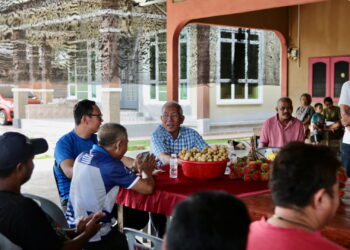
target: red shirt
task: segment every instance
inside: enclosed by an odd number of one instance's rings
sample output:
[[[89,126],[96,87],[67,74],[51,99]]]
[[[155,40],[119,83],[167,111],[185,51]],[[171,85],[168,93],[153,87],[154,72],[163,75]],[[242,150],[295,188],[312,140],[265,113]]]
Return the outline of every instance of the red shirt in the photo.
[[[261,132],[260,138],[260,142],[265,144],[268,147],[281,147],[285,146],[288,142],[297,141],[304,142],[304,130],[303,123],[297,119],[293,117],[291,119],[285,127],[283,127],[278,118],[278,115],[270,118],[264,122]]]
[[[247,250],[315,250],[343,250],[346,249],[330,241],[321,235],[320,231],[312,232],[306,232],[302,230],[298,229],[290,228],[283,228],[272,225],[266,222],[267,221],[263,218],[259,221],[253,222],[250,226],[250,231],[248,237],[248,241]]]

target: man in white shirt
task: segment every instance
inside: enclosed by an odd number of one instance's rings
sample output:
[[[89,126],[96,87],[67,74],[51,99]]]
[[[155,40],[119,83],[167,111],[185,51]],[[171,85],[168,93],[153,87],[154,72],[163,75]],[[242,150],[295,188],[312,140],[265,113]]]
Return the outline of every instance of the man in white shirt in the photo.
[[[338,105],[340,106],[341,114],[341,121],[343,126],[345,126],[345,131],[342,142],[341,153],[341,157],[343,165],[346,168],[347,176],[350,176],[350,81],[348,81],[343,84]]]

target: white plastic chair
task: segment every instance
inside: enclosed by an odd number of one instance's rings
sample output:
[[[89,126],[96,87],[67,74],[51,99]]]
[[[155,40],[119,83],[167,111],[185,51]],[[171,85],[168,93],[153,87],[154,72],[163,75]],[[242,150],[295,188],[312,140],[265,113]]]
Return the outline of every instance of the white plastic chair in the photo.
[[[51,201],[47,199],[36,195],[30,194],[23,194],[24,197],[30,198],[37,202],[44,212],[47,214],[57,223],[63,228],[69,228],[69,227],[64,214],[62,210],[54,203]]]
[[[161,250],[162,246],[163,240],[157,237],[144,233],[134,229],[128,228],[124,228],[124,232],[126,236],[128,244],[129,250]],[[148,246],[140,243],[136,240],[136,237],[141,237],[139,238],[145,239],[151,242],[151,247]]]
[[[7,250],[21,250],[22,248],[16,245],[12,242],[6,237],[2,234],[0,232],[0,249]]]

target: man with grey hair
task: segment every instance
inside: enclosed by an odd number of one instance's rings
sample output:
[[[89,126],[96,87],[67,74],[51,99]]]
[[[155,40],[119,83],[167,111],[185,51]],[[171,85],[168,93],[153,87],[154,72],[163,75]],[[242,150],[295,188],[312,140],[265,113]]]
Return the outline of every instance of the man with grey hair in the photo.
[[[152,132],[151,139],[150,151],[156,156],[158,165],[168,165],[169,163],[171,154],[178,154],[183,148],[190,149],[196,147],[202,150],[207,144],[199,134],[198,132],[193,129],[187,127],[181,126],[185,119],[182,108],[177,102],[169,101],[163,105],[161,119],[163,125],[160,125]],[[152,213],[150,215],[152,224],[156,231],[159,238],[164,236],[166,225],[166,219],[165,215]]]
[[[193,129],[187,127],[181,126],[185,118],[183,114],[182,107],[178,103],[173,101],[169,101],[164,104],[162,108],[162,113],[161,117],[162,125],[159,125],[153,132],[151,136],[151,152],[157,157],[159,165],[165,165],[169,164],[171,154],[178,154],[183,148],[188,149],[195,147],[202,149],[206,146],[208,146],[207,144],[199,134],[198,132]]]
[[[292,100],[288,97],[281,97],[277,102],[276,110],[277,112],[276,116],[270,118],[264,122],[261,132],[260,137],[259,147],[282,147],[288,143],[293,141],[297,141],[304,142],[305,137],[304,132],[303,123],[296,118],[292,117],[293,108],[292,104]]]
[[[88,215],[97,211],[103,211],[106,215],[101,219],[104,223],[100,230],[90,241],[84,249],[128,249],[125,237],[116,228],[111,226],[115,223],[112,213],[113,208],[120,186],[144,194],[152,194],[154,187],[154,181],[152,174],[155,164],[155,157],[149,154],[142,162],[140,158],[136,158],[136,165],[142,175],[139,177],[128,169],[121,160],[127,150],[128,142],[128,137],[126,129],[121,124],[111,123],[107,123],[100,127],[98,134],[98,141],[99,145],[94,145],[90,151],[81,153],[75,161],[73,169],[73,176],[71,184],[70,193],[66,216],[70,226],[74,226],[76,222],[80,217]]]

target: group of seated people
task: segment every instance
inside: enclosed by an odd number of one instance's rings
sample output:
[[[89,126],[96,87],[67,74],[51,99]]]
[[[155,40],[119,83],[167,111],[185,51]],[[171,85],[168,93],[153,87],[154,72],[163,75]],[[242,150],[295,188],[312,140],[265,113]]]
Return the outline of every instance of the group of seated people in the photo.
[[[269,119],[264,123],[261,131],[259,147],[282,147],[292,141],[303,141],[310,136],[310,141],[314,144],[319,144],[323,137],[322,134],[323,131],[328,131],[332,137],[340,139],[344,132],[341,120],[340,108],[334,105],[331,97],[324,98],[324,104],[327,108],[323,108],[322,103],[316,103],[313,108],[311,105],[311,96],[305,92],[300,98],[301,106],[298,107],[295,113],[296,117],[292,117],[293,109],[292,99],[285,97],[280,98],[277,102],[276,108],[277,114]],[[326,124],[327,121],[329,125]]]
[[[146,195],[153,193],[155,182],[152,173],[156,165],[165,165],[169,163],[170,155],[194,147],[201,149],[207,145],[201,136],[193,129],[181,126],[185,118],[180,105],[175,102],[168,102],[162,107],[161,123],[151,135],[151,153],[143,159],[126,157],[128,138],[126,129],[121,124],[103,122],[101,111],[93,101],[83,100],[76,104],[74,110],[75,126],[73,130],[61,138],[56,144],[54,173],[58,188],[61,202],[71,229],[63,230],[54,224],[35,202],[22,196],[20,192],[21,185],[30,179],[34,167],[33,160],[35,155],[45,152],[49,148],[45,139],[29,139],[20,133],[8,132],[0,136],[0,206],[0,232],[16,244],[26,249],[128,249],[125,236],[116,229],[116,209],[115,202],[120,186]],[[245,206],[241,201],[228,194],[217,192],[209,192],[194,194],[176,207],[173,218],[166,231],[166,215],[145,212],[127,208],[124,214],[125,226],[141,229],[148,223],[149,217],[160,238],[166,234],[164,249],[296,249],[291,246],[304,246],[314,249],[343,249],[321,236],[319,232],[335,214],[339,201],[337,188],[336,171],[341,164],[327,147],[318,147],[290,141],[299,141],[304,138],[304,128],[302,123],[291,116],[293,104],[289,98],[281,98],[277,105],[277,115],[266,122],[271,129],[263,128],[261,139],[261,145],[273,143],[284,147],[275,162],[270,183],[273,200],[276,206],[275,215],[267,220],[263,219],[249,225],[250,219]],[[294,131],[289,138],[272,136],[269,132],[273,128]]]
[[[270,218],[265,218],[251,223],[246,207],[242,201],[228,194],[220,192],[207,192],[194,194],[176,206],[172,220],[167,231],[164,249],[171,250],[250,250],[288,250],[303,249],[316,250],[345,249],[324,237],[320,232],[334,216],[339,205],[338,184],[336,175],[340,162],[329,148],[324,146],[316,146],[299,142],[291,142],[284,147],[274,161],[272,176],[270,186],[273,202],[275,206],[274,213]]]
[[[340,108],[334,105],[331,97],[325,97],[323,101],[325,108],[324,108],[322,103],[319,102],[312,106],[311,105],[312,100],[310,95],[306,93],[301,95],[300,100],[301,106],[297,109],[296,113],[296,117],[303,123],[304,129],[305,137],[310,137],[310,141],[314,144],[319,144],[323,138],[322,132],[328,131],[330,136],[339,139],[342,137],[344,131],[341,122],[341,115]]]

